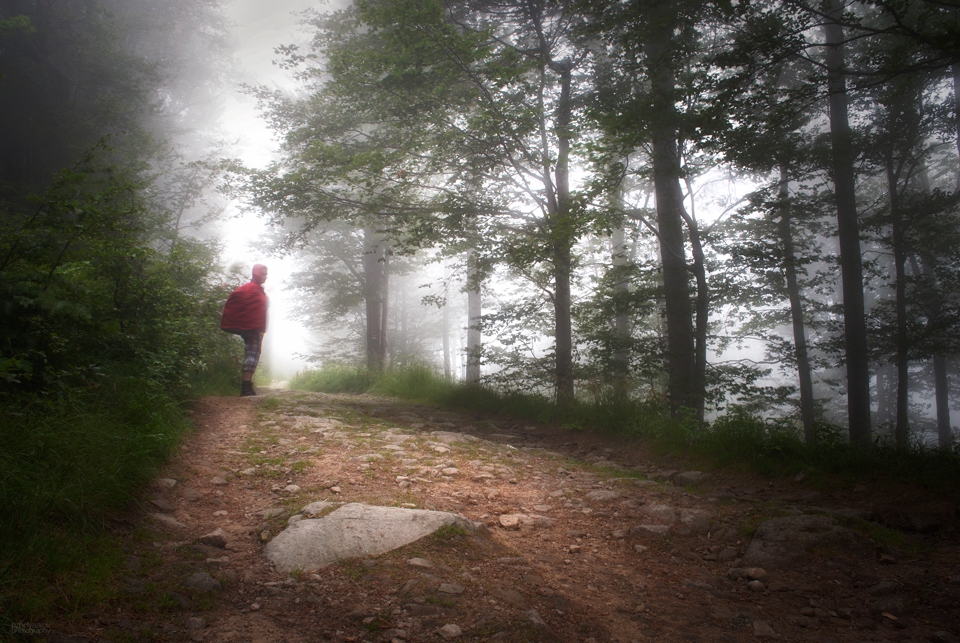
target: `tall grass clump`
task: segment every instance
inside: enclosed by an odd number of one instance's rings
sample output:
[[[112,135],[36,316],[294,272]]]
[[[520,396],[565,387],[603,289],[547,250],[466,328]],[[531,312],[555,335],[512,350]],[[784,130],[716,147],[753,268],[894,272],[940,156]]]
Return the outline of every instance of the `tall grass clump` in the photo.
[[[376,374],[366,369],[337,364],[331,364],[317,370],[301,371],[288,381],[288,387],[292,389],[316,392],[335,393],[351,393],[358,394],[367,392],[373,385],[377,378]]]

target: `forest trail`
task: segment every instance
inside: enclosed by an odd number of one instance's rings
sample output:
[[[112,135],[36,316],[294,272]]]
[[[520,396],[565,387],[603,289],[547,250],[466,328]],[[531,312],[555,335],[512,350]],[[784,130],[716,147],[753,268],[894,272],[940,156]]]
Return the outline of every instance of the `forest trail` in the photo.
[[[674,461],[652,458],[638,445],[589,434],[495,420],[376,397],[264,390],[259,398],[203,398],[194,409],[196,430],[127,520],[128,574],[122,603],[74,624],[69,640],[250,642],[363,641],[651,641],[703,643],[766,640],[837,642],[900,640],[960,641],[960,553],[956,529],[956,505],[902,489],[866,489],[855,482],[819,492],[805,481],[763,479],[715,470],[699,485],[695,473],[678,478]],[[430,537],[376,558],[350,560],[291,576],[276,573],[262,555],[264,545],[305,505],[318,499],[453,511],[487,526],[474,534],[451,532]],[[899,536],[863,518],[898,524],[909,532],[892,547],[883,538]],[[199,537],[221,528],[220,539]]]

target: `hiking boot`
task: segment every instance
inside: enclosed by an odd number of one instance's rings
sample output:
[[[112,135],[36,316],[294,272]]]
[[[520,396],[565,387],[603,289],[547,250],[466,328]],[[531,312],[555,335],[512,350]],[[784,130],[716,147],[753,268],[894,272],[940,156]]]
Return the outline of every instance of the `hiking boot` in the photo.
[[[255,396],[256,394],[250,381],[242,381],[240,396]]]

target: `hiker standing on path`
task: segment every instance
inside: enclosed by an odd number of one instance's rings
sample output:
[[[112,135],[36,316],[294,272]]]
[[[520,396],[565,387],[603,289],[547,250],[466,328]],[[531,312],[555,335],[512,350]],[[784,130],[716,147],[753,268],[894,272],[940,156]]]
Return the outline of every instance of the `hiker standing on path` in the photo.
[[[224,331],[238,335],[243,338],[245,345],[245,357],[242,368],[241,396],[251,396],[256,395],[252,385],[252,377],[258,365],[262,347],[262,337],[266,331],[268,299],[261,284],[267,280],[268,268],[262,264],[254,264],[252,271],[252,280],[234,290],[228,298],[223,310],[220,327]]]

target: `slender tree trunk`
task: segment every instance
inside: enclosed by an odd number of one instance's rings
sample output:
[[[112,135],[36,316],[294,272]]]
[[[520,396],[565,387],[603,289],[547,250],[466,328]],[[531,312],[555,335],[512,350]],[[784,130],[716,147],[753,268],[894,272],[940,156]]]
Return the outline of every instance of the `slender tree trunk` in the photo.
[[[556,199],[556,212],[552,222],[554,279],[555,283],[554,302],[555,322],[556,394],[558,403],[562,405],[572,403],[575,394],[572,351],[571,286],[572,259],[571,254],[574,233],[569,190],[569,147],[571,120],[571,67],[569,62],[555,64],[555,69],[560,75],[561,89],[557,110],[556,125],[558,144],[557,163],[555,173]]]
[[[616,342],[613,353],[613,376],[615,389],[618,395],[625,395],[627,391],[629,372],[629,355],[628,346],[632,330],[629,316],[625,310],[625,301],[628,295],[629,285],[625,272],[628,262],[625,229],[621,226],[616,226],[611,236],[611,263],[617,275],[617,280],[613,285],[614,294],[617,304],[617,311],[614,317],[613,329]]]
[[[479,384],[481,375],[480,365],[482,348],[482,318],[480,273],[478,269],[478,261],[475,252],[469,250],[467,258],[467,282],[466,286],[468,299],[467,354],[465,379],[468,384]]]
[[[384,367],[382,356],[381,343],[383,334],[381,329],[383,304],[382,297],[383,288],[382,279],[383,273],[380,258],[380,241],[375,229],[371,228],[364,228],[364,252],[363,256],[364,278],[364,295],[366,311],[366,342],[367,368],[373,371],[381,371]]]
[[[695,341],[695,362],[691,396],[692,405],[700,422],[704,420],[704,403],[706,380],[707,350],[707,338],[709,315],[709,299],[710,295],[705,272],[705,255],[694,210],[693,199],[693,182],[686,178],[687,191],[691,199],[691,207],[689,215],[681,207],[681,213],[687,226],[693,260],[690,270],[694,276],[696,285],[694,337]]]
[[[943,354],[937,353],[933,358],[933,366],[935,386],[938,438],[939,447],[948,448],[952,445],[953,440],[950,416],[947,369],[947,360]]]
[[[833,175],[837,213],[843,300],[845,352],[847,376],[848,420],[850,442],[864,446],[869,445],[871,436],[869,373],[866,332],[861,253],[855,191],[854,154],[848,116],[844,66],[845,59],[843,26],[839,22],[842,11],[841,0],[827,0],[828,19],[824,27],[827,48],[825,58],[828,75],[829,115],[833,156]]]
[[[952,67],[954,95],[954,115],[956,126],[956,145],[958,153],[958,159],[960,159],[960,63],[955,63]],[[956,191],[960,194],[960,164],[958,164],[957,181]]]
[[[381,240],[380,247],[381,289],[381,313],[380,336],[379,347],[381,368],[387,368],[389,365],[388,321],[389,317],[389,253],[385,242]]]
[[[451,359],[449,321],[449,280],[450,278],[448,266],[444,265],[444,297],[442,309],[442,318],[441,323],[444,376],[446,381],[452,381],[451,364]]]
[[[670,54],[674,28],[676,21],[675,9],[664,2],[657,13],[665,14],[652,17],[646,47],[647,66],[657,117],[650,125],[652,132],[653,168],[658,229],[663,276],[667,335],[668,381],[668,399],[673,414],[679,414],[683,408],[696,408],[696,354],[690,295],[689,276],[685,254],[683,222],[684,217],[677,135],[677,116],[675,106],[675,77]]]
[[[811,445],[817,440],[814,428],[815,418],[815,404],[813,395],[812,376],[809,362],[801,295],[798,280],[789,201],[789,178],[786,166],[781,164],[779,169],[780,173],[779,186],[779,203],[780,215],[778,228],[784,254],[784,268],[788,297],[790,304],[800,395],[800,413],[806,442]]]
[[[894,253],[895,282],[896,338],[896,351],[895,362],[897,370],[897,382],[895,436],[897,446],[903,448],[908,445],[909,431],[908,421],[909,381],[909,341],[907,329],[906,288],[906,253],[903,226],[899,204],[898,177],[895,171],[893,157],[887,156],[886,165],[892,227],[892,242]]]
[[[876,377],[877,385],[877,395],[878,401],[877,422],[879,426],[888,425],[892,425],[895,417],[894,406],[890,401],[895,401],[895,395],[891,395],[891,364],[884,364],[877,367]]]

